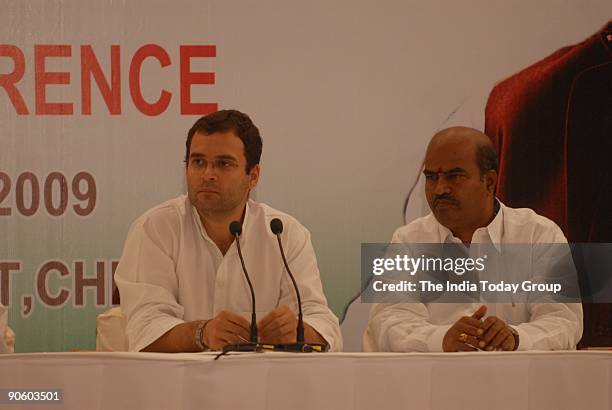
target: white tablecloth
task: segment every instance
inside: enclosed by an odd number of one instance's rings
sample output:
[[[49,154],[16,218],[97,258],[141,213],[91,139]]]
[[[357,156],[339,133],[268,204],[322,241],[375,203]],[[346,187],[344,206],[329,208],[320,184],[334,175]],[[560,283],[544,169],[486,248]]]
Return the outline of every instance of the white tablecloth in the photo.
[[[612,352],[566,352],[419,354],[303,354],[269,353],[231,355],[213,362],[213,355],[207,354],[92,353],[45,353],[0,355],[0,389],[63,389],[63,406],[38,405],[34,408],[99,409],[304,409],[310,410],[331,409],[434,409],[438,410],[457,409],[476,410],[567,409],[612,410]],[[12,408],[33,408],[26,406],[0,405],[0,410]]]

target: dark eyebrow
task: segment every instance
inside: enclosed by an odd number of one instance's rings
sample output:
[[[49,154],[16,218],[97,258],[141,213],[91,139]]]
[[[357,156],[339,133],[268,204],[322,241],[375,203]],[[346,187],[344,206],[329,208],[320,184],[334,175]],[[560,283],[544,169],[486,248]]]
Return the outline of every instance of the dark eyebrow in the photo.
[[[223,155],[219,155],[215,157],[215,159],[219,159],[230,160],[236,162],[238,162],[238,160],[234,157],[230,155],[225,154]],[[193,152],[191,153],[190,154],[190,158],[204,158],[207,156],[201,153]]]
[[[459,167],[455,167],[447,171],[441,171],[442,173],[446,174],[457,173],[461,173],[466,171],[464,169]],[[438,172],[431,170],[425,169],[423,172],[423,174],[428,175],[436,174]]]
[[[218,159],[222,159],[229,160],[236,162],[238,162],[238,161],[235,157],[225,154],[227,155],[219,155],[214,158]]]

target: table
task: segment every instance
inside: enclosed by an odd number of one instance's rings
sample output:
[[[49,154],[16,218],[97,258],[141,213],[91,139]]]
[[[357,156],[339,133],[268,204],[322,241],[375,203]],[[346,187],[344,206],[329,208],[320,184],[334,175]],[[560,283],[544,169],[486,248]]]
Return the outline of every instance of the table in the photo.
[[[334,353],[302,354],[280,353],[250,353],[225,356],[216,361],[211,353],[185,354],[125,353],[40,353],[0,355],[0,389],[63,389],[63,405],[38,405],[34,408],[99,409],[337,409],[470,409],[518,410],[523,409],[581,409],[612,410],[612,352],[569,351],[565,352],[492,352],[423,354],[419,353],[397,354]],[[0,410],[33,408],[28,406],[0,405]]]

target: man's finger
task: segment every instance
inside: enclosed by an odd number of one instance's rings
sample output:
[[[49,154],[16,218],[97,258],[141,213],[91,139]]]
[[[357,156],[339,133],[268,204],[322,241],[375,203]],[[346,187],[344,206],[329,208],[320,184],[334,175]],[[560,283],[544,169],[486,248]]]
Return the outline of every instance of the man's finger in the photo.
[[[237,325],[233,322],[227,321],[225,321],[220,324],[220,326],[224,332],[237,335],[248,338],[250,337],[250,328],[245,329],[244,327]]]
[[[282,312],[279,307],[271,311],[263,318],[258,322],[258,326],[263,328],[267,327],[270,323],[280,316],[281,316]]]
[[[482,323],[482,327],[485,332],[498,320],[500,320],[495,316],[488,316]]]
[[[505,323],[501,320],[497,320],[485,333],[481,339],[488,345],[490,345],[491,341],[496,337],[499,332],[505,328]]]
[[[284,327],[291,327],[297,325],[297,321],[291,313],[276,317],[272,320],[265,326],[260,328],[266,332],[276,332],[280,329]]]
[[[207,345],[211,348],[215,349],[219,349],[228,344],[231,344],[231,336],[232,334],[222,329],[217,329],[208,337],[208,341]]]
[[[464,323],[458,323],[457,326],[457,330],[472,336],[478,337],[482,335],[483,334],[483,330],[479,327]]]
[[[505,328],[501,330],[491,342],[490,345],[494,348],[500,347],[505,340],[511,335],[510,331],[505,327]]]
[[[511,337],[507,337],[501,345],[501,348],[505,351],[511,351],[515,350],[515,345],[514,347],[515,342],[514,337],[511,333]]]
[[[288,336],[295,335],[297,329],[290,323],[286,323],[281,326],[269,331],[262,333],[266,339],[271,340],[275,342],[281,342],[284,337]]]
[[[239,335],[231,332],[225,331],[223,331],[219,338],[220,339],[226,344],[235,344],[239,343],[243,341]]]
[[[462,323],[469,324],[476,327],[482,328],[483,324],[484,323],[480,320],[476,319],[471,316],[465,316],[461,318],[455,323]]]
[[[281,326],[284,322],[284,321],[281,316],[272,315],[272,316],[264,318],[265,320],[260,321],[257,327],[263,331],[272,331]]]
[[[291,322],[286,322],[285,324],[278,329],[279,334],[282,336],[288,335],[297,332],[297,323]]]
[[[212,332],[208,337],[208,341],[207,345],[212,348],[218,348],[222,347],[227,344],[233,344],[241,342],[245,340],[249,340],[249,333],[244,331],[237,327],[238,332],[233,331],[222,327],[219,327]]]
[[[238,314],[232,312],[226,311],[223,317],[224,321],[230,322],[236,325],[237,326],[241,327],[248,331],[250,330],[250,322],[242,316]]]
[[[286,305],[282,305],[277,308],[271,311],[262,319],[258,322],[258,326],[264,328],[268,327],[272,323],[277,322],[279,324],[289,320],[294,320],[295,316],[294,312]]]
[[[478,320],[482,319],[485,315],[487,311],[487,307],[485,305],[481,305],[473,314],[472,317]]]
[[[268,318],[269,314],[263,318],[257,321],[257,325],[258,329],[261,329],[266,328],[269,322]]]
[[[475,349],[480,349],[480,348],[479,344],[480,340],[473,336],[468,336],[466,341],[463,343],[470,347],[477,348]]]

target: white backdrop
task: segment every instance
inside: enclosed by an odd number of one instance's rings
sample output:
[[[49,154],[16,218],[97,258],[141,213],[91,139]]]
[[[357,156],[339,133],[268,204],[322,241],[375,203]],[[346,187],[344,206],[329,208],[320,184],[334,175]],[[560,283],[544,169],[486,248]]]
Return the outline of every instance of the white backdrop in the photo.
[[[95,315],[110,305],[110,287],[96,306],[95,288],[88,288],[79,301],[74,281],[81,260],[86,277],[95,276],[98,268],[108,284],[112,261],[118,260],[129,224],[143,211],[184,191],[183,157],[186,132],[199,115],[181,114],[180,46],[185,45],[214,45],[217,56],[191,58],[192,72],[214,72],[214,85],[192,85],[191,101],[242,110],[250,115],[263,134],[262,180],[253,196],[295,216],[311,230],[329,302],[338,316],[359,288],[359,255],[361,242],[385,242],[402,222],[402,201],[417,174],[427,141],[456,109],[497,82],[565,45],[577,43],[598,30],[612,14],[610,0],[574,1],[391,1],[381,2],[316,0],[309,2],[263,1],[37,1],[1,1],[0,44],[16,46],[24,55],[25,74],[15,85],[30,114],[20,116],[7,94],[7,76],[15,71],[14,59],[0,52],[0,173],[0,207],[11,215],[0,215],[0,295],[10,303],[10,324],[17,332],[17,351],[93,349]],[[82,114],[81,46],[90,45],[107,80],[111,78],[111,45],[117,45],[120,59],[121,114],[111,116],[94,79],[91,94],[91,115]],[[72,103],[72,115],[42,115],[36,108],[35,46],[66,45],[71,56],[45,58],[45,67],[39,66],[39,92],[46,72],[69,72],[69,82],[46,85],[46,102]],[[146,58],[139,71],[143,98],[151,103],[158,99],[162,88],[173,94],[168,107],[156,116],[141,113],[130,95],[130,70],[135,52],[148,44],[158,45],[168,55],[170,64],[162,68],[156,58]],[[59,216],[51,216],[44,205],[45,181],[49,180],[50,209],[61,208],[60,180],[47,177],[54,170],[67,179],[67,209]],[[85,179],[72,188],[73,179],[82,171],[93,176],[96,188],[96,205],[88,216],[78,216],[71,206],[90,204],[91,192]],[[31,208],[32,176],[21,176],[30,171],[39,183],[39,209],[30,216]],[[50,269],[46,291],[40,290],[41,267],[56,268],[64,264],[66,272]],[[424,212],[421,194],[411,204],[410,217]],[[475,105],[475,118],[485,108]],[[63,303],[48,307],[50,298]],[[28,309],[27,297],[32,296],[32,308]]]

